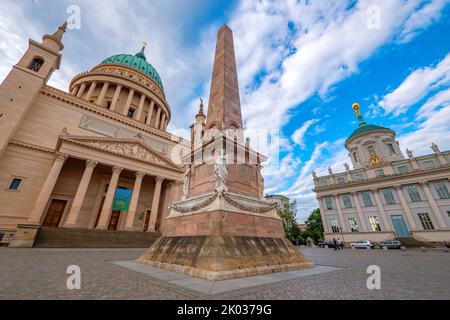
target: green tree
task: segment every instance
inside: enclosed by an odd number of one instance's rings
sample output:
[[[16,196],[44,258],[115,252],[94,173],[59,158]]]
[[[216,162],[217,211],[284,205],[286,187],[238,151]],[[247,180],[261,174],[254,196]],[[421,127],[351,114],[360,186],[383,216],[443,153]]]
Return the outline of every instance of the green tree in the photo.
[[[296,220],[297,206],[295,201],[293,202],[287,202],[280,206],[279,211],[279,215],[283,220],[284,227],[286,236],[286,238],[296,245],[303,244],[305,243],[305,239],[302,235],[302,233],[298,227],[297,218]]]
[[[309,217],[305,223],[306,225],[306,230],[302,233],[303,238],[308,239],[306,238],[310,237],[314,240],[316,244],[320,241],[324,239],[324,232],[321,215],[320,210],[321,209],[314,209],[316,210],[312,211]]]

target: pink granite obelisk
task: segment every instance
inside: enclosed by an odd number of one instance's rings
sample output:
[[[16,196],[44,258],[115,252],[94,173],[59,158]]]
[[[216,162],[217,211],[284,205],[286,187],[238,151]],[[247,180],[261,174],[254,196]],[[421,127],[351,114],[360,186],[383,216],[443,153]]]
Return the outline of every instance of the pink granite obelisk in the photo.
[[[275,205],[264,200],[261,163],[266,160],[264,156],[252,150],[247,142],[243,144],[242,119],[232,30],[225,24],[218,33],[207,117],[203,115],[202,106],[193,126],[193,138],[200,137],[202,142],[183,160],[186,164],[185,193],[183,200],[171,204],[171,213],[165,220],[163,236],[151,246],[143,256],[138,259],[139,262],[209,280],[219,280],[314,267],[286,238],[282,220],[278,215]]]

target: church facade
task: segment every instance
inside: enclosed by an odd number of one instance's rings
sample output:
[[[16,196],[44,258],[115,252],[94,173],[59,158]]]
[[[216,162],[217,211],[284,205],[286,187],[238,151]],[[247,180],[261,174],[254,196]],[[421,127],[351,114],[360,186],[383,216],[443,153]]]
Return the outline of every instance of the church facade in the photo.
[[[358,103],[353,106],[359,120],[359,126],[347,140],[345,145],[353,166],[353,170],[345,163],[345,172],[335,173],[330,169],[327,176],[318,176],[313,173],[316,194],[321,211],[326,241],[338,237],[347,243],[359,240],[368,240],[376,242],[398,238],[407,241],[431,242],[440,243],[450,240],[450,151],[440,151],[437,145],[430,143],[433,153],[417,157],[407,148],[407,159],[403,155],[396,137],[396,133],[390,129],[369,124],[362,120]]]
[[[168,212],[168,203],[179,198],[183,172],[180,159],[189,152],[190,144],[166,131],[172,115],[165,95],[162,81],[158,73],[147,60],[143,49],[137,54],[119,54],[106,59],[90,71],[76,75],[70,84],[69,93],[46,85],[52,73],[60,67],[63,35],[66,29],[64,24],[53,35],[45,35],[42,42],[30,40],[28,49],[0,86],[0,200],[2,204],[0,211],[0,231],[13,239],[20,233],[22,237],[30,231],[30,226],[137,232],[155,232],[159,231]],[[18,239],[17,246],[24,245]]]

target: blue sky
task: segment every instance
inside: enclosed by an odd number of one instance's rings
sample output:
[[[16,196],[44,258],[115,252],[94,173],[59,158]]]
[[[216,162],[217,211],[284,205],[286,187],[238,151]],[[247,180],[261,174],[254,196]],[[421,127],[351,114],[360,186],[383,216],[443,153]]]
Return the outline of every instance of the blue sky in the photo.
[[[325,173],[329,165],[336,171],[343,171],[343,162],[350,162],[343,144],[357,125],[350,105],[359,101],[366,121],[389,127],[397,131],[402,150],[409,148],[417,155],[429,153],[433,141],[444,151],[450,148],[450,0],[397,0],[325,1],[319,0],[287,1],[224,1],[190,0],[181,1],[93,0],[24,0],[18,1],[2,0],[0,11],[0,80],[4,78],[11,67],[26,49],[28,38],[39,40],[44,33],[53,32],[60,23],[68,17],[66,10],[71,4],[81,8],[81,30],[68,30],[65,36],[62,69],[51,78],[50,84],[64,90],[75,75],[93,67],[109,56],[120,53],[137,53],[143,40],[148,42],[147,57],[160,73],[174,115],[168,130],[184,137],[197,109],[200,96],[207,100],[217,30],[226,22],[234,32],[243,113],[246,129],[270,128],[281,131],[280,166],[269,165],[264,170],[267,192],[283,194],[298,202],[299,220],[303,221],[317,205],[314,194],[311,172]]]

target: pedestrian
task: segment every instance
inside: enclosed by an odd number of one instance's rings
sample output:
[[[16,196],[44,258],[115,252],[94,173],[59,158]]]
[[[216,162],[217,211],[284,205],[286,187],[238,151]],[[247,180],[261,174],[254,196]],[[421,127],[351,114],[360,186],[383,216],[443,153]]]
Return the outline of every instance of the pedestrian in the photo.
[[[342,249],[341,246],[342,245],[340,240],[338,237],[337,242],[337,249],[340,250]]]
[[[337,241],[334,237],[333,240],[333,244],[335,252],[337,249]]]

